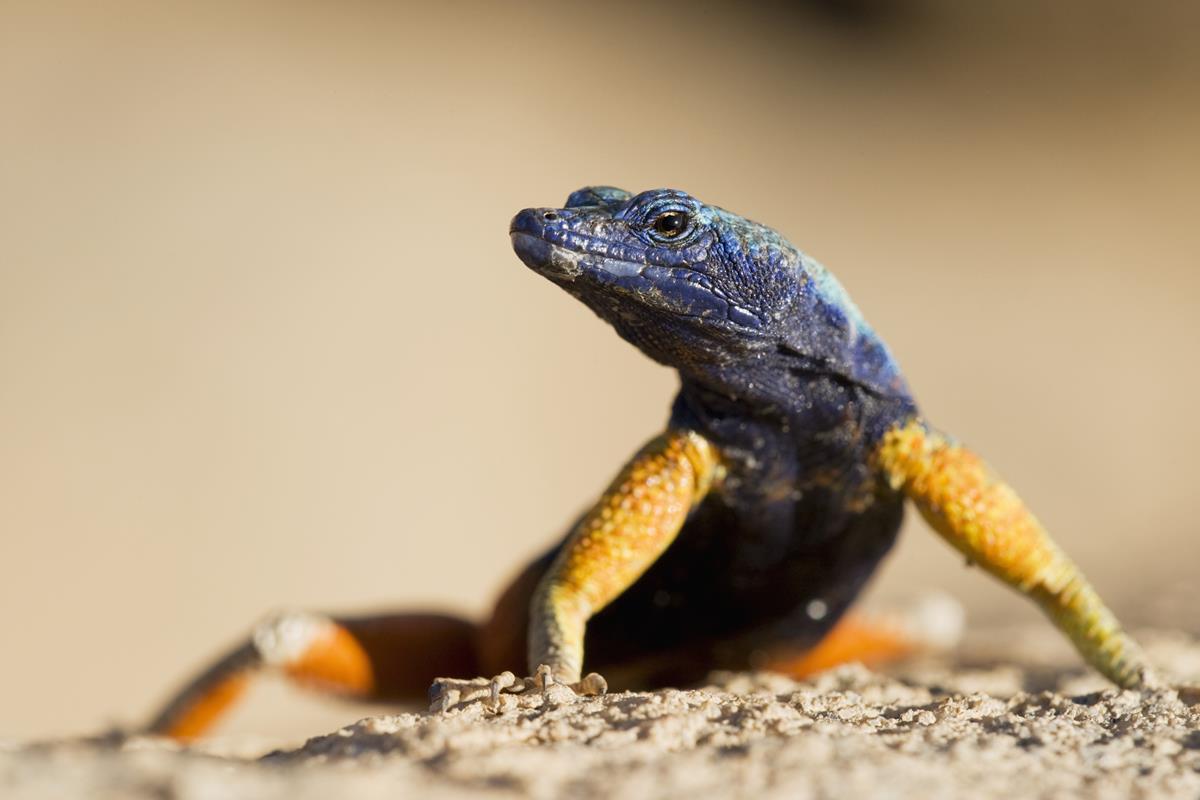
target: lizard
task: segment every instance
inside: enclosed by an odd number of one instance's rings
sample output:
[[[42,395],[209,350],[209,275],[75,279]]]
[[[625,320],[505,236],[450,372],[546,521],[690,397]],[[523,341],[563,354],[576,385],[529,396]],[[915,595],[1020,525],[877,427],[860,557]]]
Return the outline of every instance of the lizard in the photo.
[[[499,675],[489,683],[491,694],[557,684],[586,695],[605,692],[610,681],[627,689],[696,683],[714,669],[773,669],[800,675],[837,653],[906,650],[845,613],[895,542],[907,502],[916,507],[932,529],[973,563],[1034,601],[1070,640],[1084,661],[1121,688],[1147,688],[1159,683],[1143,652],[1021,499],[977,454],[924,418],[892,354],[833,275],[774,230],[670,188],[640,193],[596,185],[573,192],[562,208],[525,208],[510,221],[511,246],[524,264],[580,301],[644,354],[677,372],[680,384],[665,430],[641,447],[565,537],[524,569],[502,593],[489,620],[479,623],[440,613],[400,613],[348,618],[294,611],[274,615],[176,695],[154,718],[147,730],[184,739],[203,734],[260,670],[278,671],[304,685],[368,700],[416,700],[438,675]],[[479,682],[437,678],[430,695],[444,707],[456,691]]]

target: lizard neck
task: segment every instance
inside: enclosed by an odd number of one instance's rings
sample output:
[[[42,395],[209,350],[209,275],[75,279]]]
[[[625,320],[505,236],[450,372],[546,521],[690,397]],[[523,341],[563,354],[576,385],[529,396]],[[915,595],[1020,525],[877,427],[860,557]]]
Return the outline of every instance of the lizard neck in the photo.
[[[786,370],[766,362],[771,359],[765,354],[749,355],[745,362],[709,363],[693,364],[679,370],[682,395],[698,410],[720,416],[740,415],[750,417],[786,419],[800,398],[796,393],[800,387],[790,380]]]
[[[797,370],[787,357],[762,355],[753,363],[709,364],[680,371],[681,388],[672,417],[675,423],[695,426],[710,433],[733,429],[744,430],[749,426],[761,434],[771,429],[791,440],[802,441],[827,437],[835,430],[853,431],[855,437],[874,443],[895,424],[916,414],[916,406],[907,393],[885,394],[836,372]]]

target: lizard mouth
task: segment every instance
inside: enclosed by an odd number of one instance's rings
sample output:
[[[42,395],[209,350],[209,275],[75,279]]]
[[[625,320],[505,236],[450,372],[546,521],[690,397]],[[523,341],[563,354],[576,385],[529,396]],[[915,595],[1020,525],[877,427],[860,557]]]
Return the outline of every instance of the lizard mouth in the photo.
[[[510,234],[514,250],[523,263],[535,271],[549,278],[556,278],[564,280],[575,280],[583,271],[579,263],[580,255],[564,248],[554,245],[535,235],[513,230]]]
[[[514,251],[527,266],[556,283],[598,287],[600,293],[616,292],[618,296],[683,317],[714,319],[725,319],[744,328],[758,329],[762,324],[760,320],[732,303],[715,291],[708,282],[693,271],[683,268],[668,268],[609,258],[578,252],[548,242],[532,234],[515,231],[511,235]],[[592,293],[580,288],[584,295]]]
[[[601,283],[619,283],[648,280],[646,273],[662,271],[642,263],[602,257],[590,253],[573,250],[567,247],[549,242],[536,235],[515,230],[510,234],[514,251],[526,266],[549,278],[569,281],[573,281],[586,273],[591,275]]]
[[[650,279],[646,272],[663,272],[641,260],[633,260],[628,249],[582,234],[563,229],[560,224],[561,216],[571,210],[527,209],[513,217],[509,231],[514,251],[529,268],[551,279],[573,281],[586,273],[604,284],[643,282]]]

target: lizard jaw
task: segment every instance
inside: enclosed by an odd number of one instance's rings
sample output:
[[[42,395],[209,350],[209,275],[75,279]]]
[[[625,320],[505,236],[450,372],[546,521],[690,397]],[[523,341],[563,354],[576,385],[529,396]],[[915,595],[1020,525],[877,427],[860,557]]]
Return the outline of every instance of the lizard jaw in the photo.
[[[582,274],[582,268],[579,262],[581,254],[552,244],[537,236],[519,231],[512,231],[511,235],[512,245],[514,250],[523,263],[535,271],[551,279],[572,281]]]

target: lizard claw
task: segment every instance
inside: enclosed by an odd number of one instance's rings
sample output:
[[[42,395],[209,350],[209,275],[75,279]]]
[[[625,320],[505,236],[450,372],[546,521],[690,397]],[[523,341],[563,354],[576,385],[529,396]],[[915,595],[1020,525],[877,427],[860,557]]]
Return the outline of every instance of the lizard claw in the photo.
[[[490,678],[481,677],[470,679],[436,678],[429,691],[430,713],[442,712],[479,700],[488,711],[497,712],[503,709],[506,695],[524,694],[536,692],[555,703],[567,702],[579,696],[596,696],[605,694],[608,688],[607,681],[598,673],[590,673],[578,681],[569,683],[558,680],[550,666],[543,664],[538,667],[533,676],[518,678],[509,670]]]
[[[590,673],[577,682],[564,682],[555,676],[553,670],[549,665],[541,664],[537,668],[533,677],[524,679],[528,688],[533,688],[545,693],[552,691],[553,687],[560,686],[570,690],[575,696],[598,696],[607,693],[608,687],[607,680],[597,673]]]
[[[608,690],[608,685],[606,679],[598,673],[593,672],[583,677],[583,679],[577,683],[571,686],[577,694],[587,696],[598,696],[606,694]]]
[[[444,678],[439,677],[434,680],[429,689],[428,694],[430,702],[429,712],[433,713],[444,712],[455,706],[486,697],[490,697],[492,693],[491,688],[492,680],[485,678],[464,679]]]

